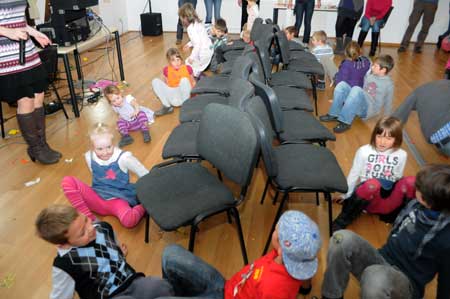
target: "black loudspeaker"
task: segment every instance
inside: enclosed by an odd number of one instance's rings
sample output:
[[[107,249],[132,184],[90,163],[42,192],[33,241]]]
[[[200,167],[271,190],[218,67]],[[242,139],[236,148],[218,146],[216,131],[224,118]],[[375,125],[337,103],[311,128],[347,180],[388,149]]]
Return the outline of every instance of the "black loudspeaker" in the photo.
[[[144,13],[140,15],[141,21],[141,26],[142,34],[145,36],[156,36],[161,35],[163,31],[162,24],[162,18],[161,13]]]

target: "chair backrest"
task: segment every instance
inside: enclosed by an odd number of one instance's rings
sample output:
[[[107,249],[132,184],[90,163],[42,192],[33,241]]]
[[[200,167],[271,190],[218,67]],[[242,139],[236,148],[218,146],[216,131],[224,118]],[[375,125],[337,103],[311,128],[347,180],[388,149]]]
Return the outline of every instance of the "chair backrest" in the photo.
[[[243,105],[244,101],[254,95],[254,86],[247,80],[246,80],[239,78],[230,78],[231,82],[230,83],[230,88],[229,105],[243,111]]]
[[[251,75],[252,74],[256,75],[259,79],[260,81],[265,82],[265,76],[264,69],[262,65],[261,60],[255,47],[252,46],[252,50],[244,53],[243,55],[251,59],[253,63],[251,71]]]
[[[58,69],[58,67],[57,46],[52,45],[45,48],[38,52],[42,63],[48,74],[48,79],[49,83],[53,83],[56,78]]]
[[[234,78],[239,78],[247,80],[251,71],[253,65],[253,61],[249,58],[245,56],[239,56],[235,61],[233,64],[231,74],[230,76]]]
[[[254,45],[257,51],[257,53],[260,59],[261,64],[263,68],[266,81],[269,81],[271,77],[272,70],[272,66],[269,55],[269,50],[264,47],[262,42],[260,41],[256,41],[255,40]]]
[[[206,106],[202,115],[199,130],[197,137],[197,145],[198,153],[218,169],[228,178],[245,189],[250,183],[254,168],[255,168],[259,146],[257,135],[253,125],[247,113],[238,110],[230,106],[213,103]]]
[[[284,31],[279,31],[275,33],[275,42],[278,49],[281,55],[281,59],[283,64],[289,64],[290,59],[289,44],[286,35]]]
[[[253,124],[258,135],[260,146],[261,152],[264,162],[267,174],[270,177],[276,177],[278,174],[278,165],[273,151],[272,144],[274,137],[274,132],[272,128],[269,116],[267,110],[263,101],[260,97],[256,96],[246,101],[245,106],[245,110],[250,116]]]
[[[281,107],[278,100],[277,96],[271,87],[257,80],[255,76],[250,75],[249,80],[253,85],[255,89],[255,95],[259,96],[263,100],[267,110],[269,113],[273,128],[277,134],[281,133],[283,129],[284,125],[282,111]]]

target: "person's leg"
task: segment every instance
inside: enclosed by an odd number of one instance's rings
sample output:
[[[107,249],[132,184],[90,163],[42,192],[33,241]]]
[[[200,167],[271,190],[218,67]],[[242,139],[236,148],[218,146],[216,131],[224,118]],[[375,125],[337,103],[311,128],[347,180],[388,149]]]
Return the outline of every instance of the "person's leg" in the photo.
[[[413,294],[411,283],[406,275],[399,270],[387,264],[383,265],[369,265],[362,273],[360,281],[361,289],[361,299],[395,299],[412,298]]]
[[[304,4],[306,5],[305,10],[304,28],[305,27],[303,38],[303,43],[308,45],[310,37],[311,33],[311,23],[314,10],[315,2],[315,0],[309,0]]]
[[[334,92],[332,105],[329,110],[328,114],[333,117],[336,118],[340,115],[340,113],[349,94],[351,90],[351,88],[349,84],[343,81],[342,80],[335,88]]]
[[[302,25],[304,13],[305,11],[305,3],[299,3],[297,2],[294,7],[296,16],[295,27],[297,31],[297,38],[300,34],[300,30]]]
[[[116,296],[112,297],[112,299],[123,299],[127,298],[140,299],[150,299],[164,297],[173,295],[173,290],[171,285],[165,280],[160,278],[148,276],[149,277],[141,277],[135,278],[127,288]]]
[[[78,179],[72,176],[67,176],[62,179],[61,186],[66,197],[74,208],[79,212],[83,214],[92,220],[96,219],[95,215],[92,214],[91,209],[88,204],[88,201],[91,205],[91,207],[101,207],[104,201],[101,197],[97,195],[93,189]]]
[[[178,97],[180,99],[179,103],[173,103],[179,105],[173,105],[175,106],[181,106],[186,100],[190,98],[191,90],[192,88],[190,82],[188,78],[182,78],[180,81],[179,87],[177,89],[178,95],[177,99]]]
[[[353,37],[354,31],[355,28],[358,20],[353,19],[349,18],[347,18],[346,23],[346,31],[345,33],[347,38],[351,41]]]
[[[246,0],[242,0],[241,9],[241,30],[247,22],[248,18],[247,7],[247,2]]]
[[[348,284],[351,273],[360,281],[363,271],[368,267],[375,264],[385,264],[384,259],[372,245],[358,235],[348,230],[339,230],[333,234],[330,240],[327,258],[327,267],[325,271],[322,286],[322,295],[328,298],[341,298]]]
[[[178,18],[177,29],[176,38],[177,40],[177,44],[181,44],[181,42],[183,38],[183,26],[180,18]],[[178,0],[178,8],[180,8],[185,2],[185,0]]]
[[[205,21],[204,20],[205,25],[207,24],[211,24],[212,20],[213,1],[214,0],[204,0],[206,14]]]
[[[161,102],[164,107],[170,107],[171,105],[170,101],[171,93],[171,88],[164,82],[160,79],[156,78],[152,80],[152,87],[154,92]]]
[[[215,21],[221,18],[220,12],[221,10],[221,6],[222,0],[213,0],[214,12],[214,19]]]
[[[46,139],[45,110],[43,106],[39,106],[41,107],[35,108],[33,113],[37,131],[37,133],[40,137],[41,143],[45,150],[49,152],[54,156],[58,158],[59,158],[63,157],[61,153],[52,149],[48,144]]]
[[[365,39],[371,26],[370,23],[369,19],[367,17],[363,16],[363,17],[361,20],[361,30],[358,37],[358,43],[360,47],[362,47]]]
[[[413,9],[409,17],[409,23],[407,28],[402,39],[400,48],[404,49],[408,47],[410,41],[416,27],[423,13],[423,2],[419,1],[414,1],[414,4]]]
[[[422,27],[418,35],[416,44],[415,45],[415,51],[420,50],[428,34],[430,28],[434,21],[437,8],[437,4],[429,3],[424,3],[423,16],[422,23]]]
[[[178,245],[169,245],[164,250],[162,256],[162,272],[163,278],[167,279],[174,289],[175,295],[184,297],[195,296],[201,297],[206,295],[212,299],[222,299],[225,280],[223,276],[214,268],[190,252]]]
[[[338,14],[338,15],[335,26],[336,36],[336,46],[334,50],[334,54],[340,55],[344,54],[343,34],[344,35],[345,33],[345,21],[346,17]]]
[[[366,96],[363,89],[359,86],[355,86],[351,88],[351,89],[338,116],[338,120],[342,123],[349,125],[352,123],[355,116],[365,117],[367,112],[367,107]]]
[[[129,122],[121,118],[120,117],[117,121],[117,126],[119,133],[123,136],[129,135]]]

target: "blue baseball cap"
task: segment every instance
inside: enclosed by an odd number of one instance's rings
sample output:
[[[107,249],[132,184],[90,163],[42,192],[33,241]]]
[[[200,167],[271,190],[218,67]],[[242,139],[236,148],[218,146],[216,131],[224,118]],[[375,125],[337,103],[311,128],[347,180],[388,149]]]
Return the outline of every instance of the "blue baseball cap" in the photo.
[[[313,277],[317,270],[318,264],[317,253],[321,246],[321,240],[319,228],[316,223],[307,216],[301,212],[292,210],[284,213],[281,217],[278,223],[278,237],[282,252],[282,259],[288,273],[293,277],[300,280],[305,280]]]

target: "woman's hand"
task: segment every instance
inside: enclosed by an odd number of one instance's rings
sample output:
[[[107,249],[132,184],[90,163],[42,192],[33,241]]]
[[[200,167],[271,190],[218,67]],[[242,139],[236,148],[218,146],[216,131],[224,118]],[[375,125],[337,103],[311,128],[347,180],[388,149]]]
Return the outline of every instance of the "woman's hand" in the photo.
[[[23,40],[27,40],[28,38],[28,33],[26,28],[9,28],[1,26],[0,27],[0,35],[4,36],[12,40],[18,41]]]
[[[370,23],[370,25],[373,26],[375,24],[376,18],[377,17],[370,17],[370,21],[369,19]]]
[[[242,7],[242,0],[238,0],[238,3],[239,7]],[[247,0],[243,0],[245,1]]]
[[[124,257],[126,257],[128,253],[128,249],[126,245],[123,243],[121,243],[120,246],[120,248],[122,252]]]
[[[27,31],[29,35],[34,37],[39,44],[40,44],[42,48],[48,45],[52,43],[51,42],[49,38],[44,34],[37,30],[29,26],[27,26]]]

